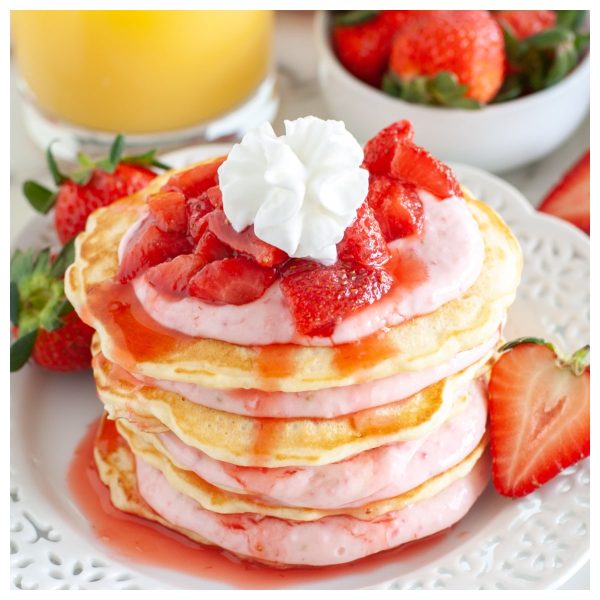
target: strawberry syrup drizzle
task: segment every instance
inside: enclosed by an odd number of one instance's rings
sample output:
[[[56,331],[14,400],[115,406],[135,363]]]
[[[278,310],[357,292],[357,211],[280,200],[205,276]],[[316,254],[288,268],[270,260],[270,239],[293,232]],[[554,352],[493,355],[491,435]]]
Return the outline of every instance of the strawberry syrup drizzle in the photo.
[[[306,567],[278,569],[240,559],[219,548],[199,544],[154,522],[120,511],[112,505],[108,489],[100,479],[93,459],[93,449],[96,442],[101,452],[112,452],[125,442],[110,420],[97,438],[99,421],[95,421],[88,426],[87,431],[77,447],[68,469],[67,480],[71,495],[80,510],[88,520],[94,533],[109,552],[122,561],[168,569],[219,582],[238,589],[276,589],[291,587],[302,583],[323,581],[335,578],[360,574],[400,562],[405,556],[412,559],[433,547],[448,534],[447,530],[421,540],[344,565],[316,568]]]

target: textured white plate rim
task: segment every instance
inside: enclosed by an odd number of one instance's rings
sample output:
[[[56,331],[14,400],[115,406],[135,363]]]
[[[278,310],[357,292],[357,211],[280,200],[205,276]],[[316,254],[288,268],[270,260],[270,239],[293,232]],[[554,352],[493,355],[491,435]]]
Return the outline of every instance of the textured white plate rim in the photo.
[[[34,426],[24,427],[31,402],[25,392],[35,389],[38,382],[62,399],[74,389],[94,395],[89,376],[80,375],[69,378],[44,374],[38,369],[28,368],[11,380],[11,586],[16,587],[110,589],[215,586],[215,582],[116,560],[101,545],[86,528],[86,522],[73,502],[48,481],[60,472],[54,463],[43,463],[47,453],[37,438],[44,435],[43,424],[57,418],[49,401],[38,404]],[[451,531],[448,550],[437,559],[411,569],[402,576],[386,576],[374,581],[365,574],[350,578],[352,587],[377,588],[527,588],[559,587],[583,565],[589,556],[589,505],[589,462],[584,460],[529,497],[510,504],[489,489],[463,522],[480,523],[481,529],[463,542],[456,528]],[[458,164],[453,165],[461,180],[477,194],[480,187],[486,200],[496,194],[503,205],[497,207],[518,234],[521,229],[536,243],[545,236],[558,239],[567,252],[575,252],[579,270],[574,278],[585,276],[585,264],[589,257],[589,239],[571,225],[547,215],[537,213],[520,193],[504,181],[479,169]],[[212,144],[171,153],[164,158],[176,166],[228,151],[229,145]],[[79,423],[69,435],[78,439],[84,432],[78,428],[100,409],[83,405],[67,405],[73,423]],[[34,243],[49,226],[49,221],[35,217],[16,240],[22,245]],[[587,331],[586,315],[572,306],[578,326],[566,332],[564,341],[569,345]],[[500,539],[500,529],[509,529],[517,522],[520,540]],[[317,581],[315,587],[340,587],[339,579]],[[556,275],[544,264],[538,275],[549,279]],[[492,525],[499,515],[504,517],[503,524]],[[532,264],[536,256],[526,256],[527,263]],[[57,443],[49,432],[48,443]],[[39,475],[47,471],[48,482]],[[567,265],[576,259],[567,255]],[[572,301],[585,300],[581,294]],[[543,254],[543,243],[536,252]],[[555,248],[548,254],[556,258]],[[480,532],[492,528],[485,536]],[[571,539],[581,542],[569,545]]]

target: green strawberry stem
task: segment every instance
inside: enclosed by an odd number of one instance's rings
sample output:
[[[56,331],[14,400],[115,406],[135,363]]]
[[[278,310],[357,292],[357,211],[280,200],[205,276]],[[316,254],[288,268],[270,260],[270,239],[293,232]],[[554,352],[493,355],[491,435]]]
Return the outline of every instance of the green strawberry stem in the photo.
[[[353,11],[344,11],[335,15],[334,20],[334,24],[340,26],[354,26],[371,20],[381,12],[377,10],[355,10]]]
[[[382,90],[388,94],[402,99],[408,102],[468,109],[477,109],[482,107],[481,103],[466,96],[469,87],[461,84],[455,74],[448,71],[441,71],[433,76],[420,76],[405,80],[401,79],[394,73],[390,71],[384,77],[382,81]]]
[[[497,350],[501,353],[508,351],[521,344],[529,343],[542,345],[548,348],[555,354],[557,366],[561,368],[568,368],[577,376],[581,375],[589,366],[589,360],[590,346],[586,345],[576,351],[569,357],[565,357],[561,355],[554,344],[541,338],[533,337],[521,337],[506,343]]]

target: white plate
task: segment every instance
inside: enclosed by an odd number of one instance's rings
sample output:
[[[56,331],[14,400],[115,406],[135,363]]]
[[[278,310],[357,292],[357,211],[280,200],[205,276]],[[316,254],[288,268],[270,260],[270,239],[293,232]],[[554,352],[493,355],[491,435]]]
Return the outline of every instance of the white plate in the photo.
[[[11,585],[18,588],[154,589],[176,588],[199,589],[224,587],[221,583],[158,568],[119,561],[93,536],[88,522],[70,498],[65,481],[67,466],[86,427],[101,411],[90,374],[65,375],[48,373],[29,365],[11,377]],[[302,588],[375,588],[534,589],[558,587],[583,565],[589,554],[589,463],[588,459],[558,475],[552,482],[522,500],[507,500],[488,488],[467,516],[444,537],[416,555],[361,574],[303,583]],[[557,342],[565,351],[571,351],[589,341],[589,239],[569,224],[535,212],[518,191],[497,178],[472,167],[454,165],[459,178],[478,197],[490,203],[505,219],[521,241],[525,258],[525,268],[517,299],[510,313],[506,337],[528,334],[542,335]],[[16,242],[16,246],[41,246],[53,241],[50,218],[34,218]],[[164,159],[178,165],[226,152],[229,146],[214,145],[174,153]]]

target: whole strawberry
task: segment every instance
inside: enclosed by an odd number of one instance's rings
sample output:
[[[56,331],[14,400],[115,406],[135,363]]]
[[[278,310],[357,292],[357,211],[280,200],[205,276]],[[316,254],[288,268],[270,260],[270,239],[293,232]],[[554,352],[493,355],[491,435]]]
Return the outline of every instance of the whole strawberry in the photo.
[[[91,359],[90,346],[93,329],[81,321],[66,298],[63,283],[64,272],[73,259],[73,242],[69,242],[55,259],[51,255],[49,249],[45,249],[36,254],[31,250],[17,250],[12,257],[10,266],[11,320],[16,339],[11,346],[11,372],[19,370],[31,356],[35,362],[47,369],[55,371],[74,371],[89,368]]]
[[[568,359],[560,357],[552,344],[536,338],[521,338],[507,344],[499,350],[503,353],[492,369],[489,387],[490,430],[494,485],[503,496],[516,497],[527,495],[551,479],[563,469],[590,455],[590,368],[588,364],[589,346],[585,346]]]
[[[503,34],[498,24],[488,11],[462,11],[428,11],[406,22],[394,37],[389,66],[390,71],[383,84],[385,91],[411,102],[434,104],[464,108],[474,108],[492,100],[502,85],[505,59]]]
[[[334,48],[341,63],[354,75],[365,82],[378,87],[386,70],[391,50],[393,36],[401,25],[415,13],[424,11],[368,11],[345,11],[334,18],[334,23],[332,32]]]
[[[54,206],[55,228],[60,241],[63,245],[84,229],[88,216],[97,209],[144,188],[157,175],[147,167],[153,166],[169,168],[156,160],[153,151],[137,156],[123,157],[124,138],[119,134],[111,146],[109,157],[96,162],[82,152],[78,157],[80,168],[69,176],[61,173],[49,146],[46,153],[49,170],[58,189],[54,192],[33,181],[25,181],[23,188],[24,194],[34,209],[46,215]]]
[[[538,91],[556,84],[575,68],[589,45],[589,32],[585,32],[585,23],[586,11],[578,10],[540,11],[496,11],[492,13],[503,29],[506,49],[507,76],[495,102],[507,100],[529,93]]]

